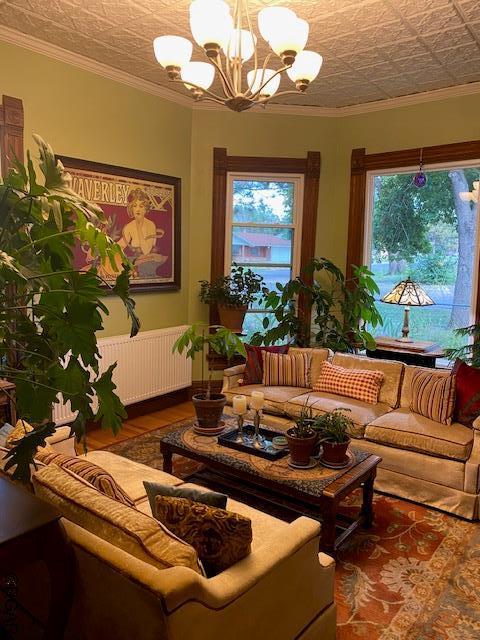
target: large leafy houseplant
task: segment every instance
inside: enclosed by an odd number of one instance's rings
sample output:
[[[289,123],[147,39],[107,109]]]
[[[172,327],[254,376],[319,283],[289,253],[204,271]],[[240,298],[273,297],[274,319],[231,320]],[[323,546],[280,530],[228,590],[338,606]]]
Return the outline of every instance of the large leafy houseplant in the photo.
[[[35,136],[40,155],[39,164],[43,179],[39,181],[29,153],[26,166],[16,160],[0,188],[0,377],[13,382],[16,387],[15,400],[18,416],[34,425],[34,430],[24,436],[8,454],[7,468],[14,467],[14,477],[23,478],[28,476],[30,463],[36,450],[56,430],[51,418],[53,404],[59,392],[77,414],[70,430],[79,442],[84,438],[86,421],[99,421],[102,427],[118,432],[126,413],[116,393],[112,375],[116,364],[112,364],[105,372],[100,373],[96,332],[103,329],[102,314],[107,315],[108,309],[104,302],[105,286],[123,301],[131,323],[131,335],[138,333],[139,325],[128,290],[130,266],[122,250],[102,229],[104,219],[102,211],[96,206],[86,202],[70,189],[70,177],[56,159],[50,146]],[[80,271],[74,268],[73,251],[76,242],[81,242],[99,261],[103,268],[116,276],[114,286],[105,282],[94,267]],[[92,401],[95,395],[98,401],[97,408],[93,408]]]
[[[230,360],[237,353],[246,357],[246,352],[244,344],[236,334],[223,326],[199,324],[191,325],[177,340],[173,346],[172,351],[182,354],[185,352],[186,356],[193,360],[198,353],[201,358],[201,366],[202,388],[200,392],[193,395],[192,400],[196,411],[198,423],[203,428],[213,428],[217,427],[227,400],[226,395],[219,393],[212,393],[211,389],[212,373],[210,369],[206,380],[205,373],[205,366],[206,354],[210,350]]]
[[[326,347],[335,351],[350,352],[360,348],[375,348],[375,341],[366,326],[375,327],[383,322],[375,304],[375,296],[379,290],[372,273],[366,266],[353,266],[353,277],[347,280],[341,270],[333,263],[325,258],[315,258],[306,266],[303,275],[283,285],[278,282],[274,290],[263,289],[262,306],[272,314],[263,320],[264,332],[258,332],[252,338],[251,343],[270,345],[286,339],[292,340],[300,346],[311,346]],[[307,309],[303,316],[298,313],[297,301],[302,298]]]

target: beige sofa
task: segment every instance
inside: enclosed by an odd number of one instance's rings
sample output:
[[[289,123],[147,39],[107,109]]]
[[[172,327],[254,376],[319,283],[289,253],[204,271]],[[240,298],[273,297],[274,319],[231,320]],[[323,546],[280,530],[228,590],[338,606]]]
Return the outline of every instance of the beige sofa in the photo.
[[[473,430],[457,423],[447,426],[410,412],[412,375],[417,368],[398,362],[338,353],[334,355],[326,349],[307,349],[312,355],[310,382],[317,380],[320,364],[328,358],[335,364],[345,367],[381,370],[385,375],[377,405],[372,405],[341,396],[314,392],[310,389],[286,387],[264,387],[260,385],[240,385],[244,371],[244,364],[224,370],[223,391],[230,400],[236,394],[250,394],[253,389],[263,389],[266,398],[265,411],[270,416],[267,421],[284,429],[291,423],[291,419],[306,401],[317,414],[339,407],[346,407],[355,424],[353,446],[378,455],[383,459],[379,467],[375,486],[377,490],[425,504],[472,520],[479,518],[480,470],[480,418],[475,422]],[[450,375],[446,370],[442,375]]]
[[[87,488],[60,469],[39,466],[32,479],[38,495],[61,508],[69,517],[62,520],[75,551],[77,566],[74,603],[65,638],[69,640],[96,640],[108,638],[119,640],[185,640],[190,637],[199,640],[264,640],[269,637],[278,640],[335,640],[336,612],[333,596],[335,563],[331,557],[318,552],[320,524],[303,516],[289,524],[229,498],[226,508],[251,518],[253,532],[252,553],[244,559],[215,577],[207,579],[186,565],[160,569],[117,547],[107,533],[110,516],[105,517],[105,532],[100,536],[91,533],[93,506],[79,497],[82,491],[99,495],[96,490]],[[105,451],[92,451],[85,457],[107,470],[134,501],[138,511],[151,517],[150,508],[143,485],[144,480],[175,485],[183,484],[181,479]],[[30,603],[37,618],[42,618],[37,591]],[[73,441],[61,438],[61,451],[73,453]],[[23,604],[29,609],[28,596]],[[37,584],[38,574],[32,584]],[[113,501],[102,496],[102,500]]]

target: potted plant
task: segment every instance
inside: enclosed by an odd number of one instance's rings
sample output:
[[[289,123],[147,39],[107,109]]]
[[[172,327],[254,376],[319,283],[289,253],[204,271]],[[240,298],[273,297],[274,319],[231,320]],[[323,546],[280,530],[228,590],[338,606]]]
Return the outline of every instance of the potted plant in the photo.
[[[283,340],[293,338],[297,346],[308,347],[313,346],[330,348],[334,351],[351,352],[364,348],[375,349],[375,341],[368,329],[383,324],[382,319],[376,307],[375,295],[380,292],[371,272],[366,266],[352,266],[353,276],[347,280],[341,270],[334,264],[325,258],[315,258],[305,268],[301,276],[284,284],[278,283],[275,290],[263,289],[261,307],[272,312],[264,318],[264,331],[255,333],[250,340],[253,345],[270,345]],[[297,303],[299,297],[305,302],[306,308],[301,315]]]
[[[317,440],[317,434],[314,429],[315,418],[313,417],[312,408],[308,403],[308,398],[302,406],[298,415],[291,416],[295,425],[287,430],[286,435],[292,463],[299,466],[308,466]]]
[[[139,331],[139,323],[134,310],[135,303],[128,294],[130,265],[120,246],[104,232],[104,215],[100,208],[88,202],[71,190],[69,177],[49,146],[39,136],[34,136],[39,152],[40,179],[28,153],[26,166],[16,159],[0,187],[0,377],[15,384],[15,394],[12,398],[19,416],[34,427],[7,454],[6,469],[13,468],[13,477],[28,480],[29,466],[38,447],[45,445],[45,439],[54,433],[56,426],[50,417],[59,392],[77,414],[70,431],[78,441],[84,440],[86,422],[92,420],[117,433],[126,415],[123,405],[114,391],[116,387],[112,379],[116,363],[101,373],[97,336],[103,328],[103,317],[109,313],[104,301],[107,290],[122,300],[129,317],[132,337]],[[86,271],[75,269],[74,251],[77,242],[90,252],[95,261]],[[98,401],[96,408],[91,401],[95,395]],[[103,276],[107,271],[110,275],[108,283]]]
[[[186,356],[193,360],[197,354],[201,354],[201,366],[202,390],[198,393],[194,394],[192,398],[199,427],[206,429],[213,429],[218,427],[227,399],[224,394],[211,392],[212,371],[209,371],[208,379],[205,381],[205,361],[207,348],[230,359],[237,353],[246,357],[246,351],[243,343],[236,334],[223,326],[217,325],[194,324],[185,331],[177,340],[173,346],[172,351],[182,354],[186,350]]]
[[[354,426],[353,420],[343,413],[351,410],[343,408],[338,408],[317,417],[314,427],[315,431],[319,434],[323,449],[322,460],[327,463],[338,464],[345,462],[348,447],[351,441],[350,434],[353,430]]]
[[[216,305],[220,320],[220,324],[236,333],[241,333],[245,316],[249,305],[253,302],[256,296],[261,291],[262,276],[254,273],[251,269],[247,269],[234,263],[231,274],[227,276],[220,276],[211,282],[204,280],[200,281],[200,291],[199,296],[201,301],[210,305]]]

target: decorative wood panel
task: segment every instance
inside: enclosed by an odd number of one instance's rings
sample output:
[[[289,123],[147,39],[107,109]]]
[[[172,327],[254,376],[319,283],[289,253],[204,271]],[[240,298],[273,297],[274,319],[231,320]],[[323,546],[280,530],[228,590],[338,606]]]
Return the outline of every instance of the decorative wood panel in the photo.
[[[15,156],[23,162],[24,150],[24,119],[23,104],[21,99],[3,95],[0,107],[0,155],[2,175],[6,176],[11,165],[11,161]]]

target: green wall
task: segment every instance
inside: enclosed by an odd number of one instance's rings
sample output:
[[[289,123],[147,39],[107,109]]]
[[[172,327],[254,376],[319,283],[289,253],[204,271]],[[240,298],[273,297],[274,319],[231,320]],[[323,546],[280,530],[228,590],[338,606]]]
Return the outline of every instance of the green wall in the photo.
[[[3,94],[22,98],[25,114],[25,146],[33,149],[32,133],[37,133],[50,143],[58,154],[180,177],[182,181],[182,266],[183,285],[180,292],[139,294],[134,295],[143,330],[172,326],[184,323],[188,320],[189,225],[191,130],[192,111],[179,105],[18,47],[0,43],[0,58],[2,62],[1,90]],[[110,314],[105,323],[105,336],[128,332],[128,324],[123,306],[111,298],[108,302]]]
[[[22,98],[25,110],[27,147],[32,145],[31,133],[36,132],[50,142],[57,153],[182,177],[182,289],[179,293],[137,294],[136,298],[143,329],[169,326],[207,318],[206,307],[198,302],[198,280],[209,277],[210,268],[213,147],[226,147],[229,154],[304,157],[308,150],[321,151],[322,159],[316,242],[317,255],[324,255],[344,267],[346,254],[351,149],[365,146],[368,153],[470,140],[480,138],[480,95],[467,96],[353,116],[331,118],[272,114],[267,111],[238,114],[226,111],[191,110],[104,78],[18,47],[0,43],[0,57],[3,62],[1,93]],[[125,333],[127,324],[123,309],[113,299],[110,303],[111,315],[106,322],[106,334]]]

